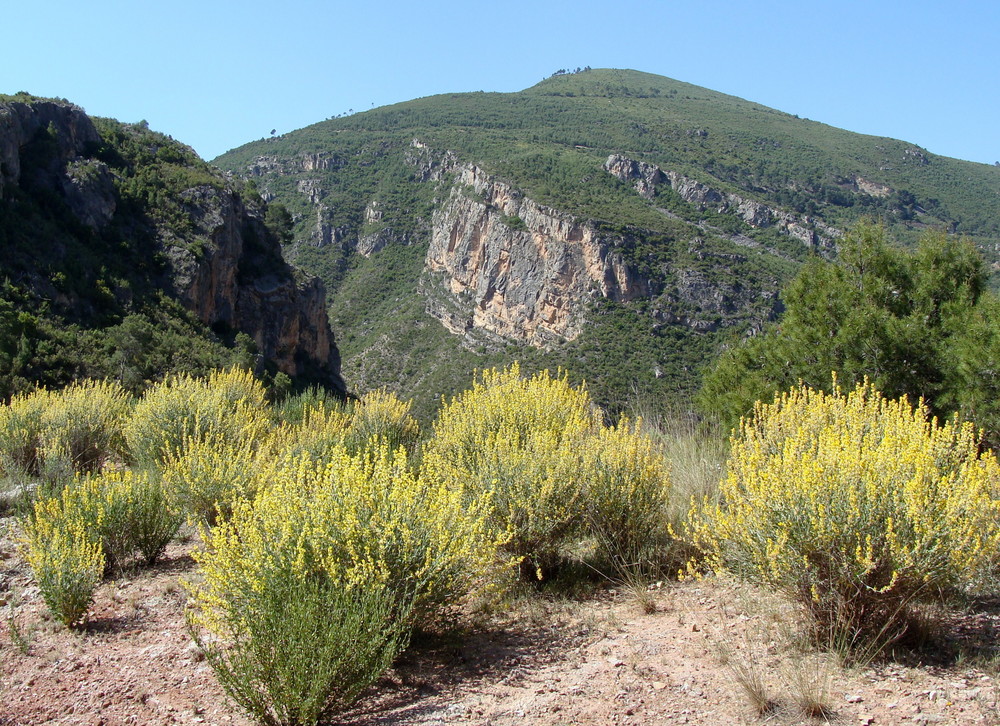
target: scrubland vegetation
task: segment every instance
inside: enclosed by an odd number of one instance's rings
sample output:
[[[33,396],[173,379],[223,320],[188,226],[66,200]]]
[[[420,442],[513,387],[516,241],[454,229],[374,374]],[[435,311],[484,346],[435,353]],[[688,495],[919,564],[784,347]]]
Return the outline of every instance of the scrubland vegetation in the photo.
[[[997,499],[1000,467],[970,424],[936,421],[922,404],[886,399],[869,383],[827,393],[800,385],[758,405],[733,434],[727,461],[722,439],[703,426],[665,417],[606,419],[582,387],[572,387],[563,374],[523,376],[517,366],[479,373],[468,390],[443,404],[430,429],[421,432],[404,401],[378,391],[344,405],[314,390],[272,406],[252,374],[238,369],[165,379],[136,400],[115,384],[95,381],[16,397],[0,410],[0,458],[7,488],[21,488],[8,504],[18,510],[23,551],[54,617],[70,627],[82,627],[102,578],[154,562],[185,519],[198,527],[197,571],[187,579],[189,627],[228,695],[255,720],[267,724],[309,724],[347,706],[395,661],[416,629],[427,629],[511,595],[589,579],[642,583],[681,571],[684,578],[725,572],[799,603],[802,631],[820,645],[841,647],[846,654],[885,650],[905,636],[918,603],[995,591],[1000,524]]]

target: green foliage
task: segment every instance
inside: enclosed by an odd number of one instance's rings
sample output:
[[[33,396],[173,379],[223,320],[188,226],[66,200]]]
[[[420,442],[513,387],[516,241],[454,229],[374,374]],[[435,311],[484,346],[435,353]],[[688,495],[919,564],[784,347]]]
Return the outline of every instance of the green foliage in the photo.
[[[698,399],[703,408],[732,426],[760,400],[767,400],[773,392],[802,382],[816,388],[829,389],[830,372],[834,370],[845,384],[852,385],[867,378],[889,397],[923,398],[935,415],[947,415],[958,409],[960,401],[973,401],[962,389],[967,385],[954,372],[957,364],[953,357],[963,349],[956,339],[976,313],[987,280],[980,256],[968,241],[955,241],[938,234],[927,234],[914,252],[888,245],[882,226],[861,223],[844,241],[837,263],[811,260],[782,293],[786,311],[777,325],[725,353],[706,376]]]
[[[989,580],[1000,538],[995,495],[1000,469],[992,453],[981,455],[972,425],[952,422],[941,427],[924,407],[912,407],[906,398],[887,400],[866,382],[844,396],[835,382],[832,395],[803,386],[775,397],[772,404],[759,404],[733,437],[731,459],[718,496],[695,505],[686,529],[688,541],[701,550],[710,569],[727,571],[774,588],[800,602],[813,615],[819,634],[835,634],[834,642],[861,650],[902,636],[912,605],[953,591],[975,591]]]
[[[230,609],[226,625],[234,640],[224,644],[206,639],[196,632],[196,637],[226,694],[258,723],[274,726],[309,726],[350,706],[363,690],[376,681],[389,667],[408,642],[408,631],[388,590],[377,584],[348,589],[327,580],[276,578],[254,599],[254,618],[245,618]]]

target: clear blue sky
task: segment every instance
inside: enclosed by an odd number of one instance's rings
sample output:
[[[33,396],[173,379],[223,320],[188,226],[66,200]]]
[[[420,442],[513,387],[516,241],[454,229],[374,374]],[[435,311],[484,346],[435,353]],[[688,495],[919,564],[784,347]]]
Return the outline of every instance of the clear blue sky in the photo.
[[[190,145],[206,159],[276,130],[287,132],[349,110],[358,111],[438,93],[469,91],[514,91],[529,87],[558,69],[588,66],[638,69],[706,87],[849,130],[904,139],[940,154],[991,164],[1000,159],[1000,3],[995,0],[841,0],[836,2],[629,0],[462,2],[457,1],[344,3],[334,0],[178,0],[173,2],[48,0],[4,3],[0,49],[0,94],[19,91],[68,98],[92,114],[148,123]]]

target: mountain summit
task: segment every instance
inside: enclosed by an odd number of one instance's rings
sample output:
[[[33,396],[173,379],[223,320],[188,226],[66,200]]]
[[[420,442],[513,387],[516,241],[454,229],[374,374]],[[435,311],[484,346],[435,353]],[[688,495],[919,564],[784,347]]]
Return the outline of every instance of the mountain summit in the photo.
[[[599,401],[615,408],[635,389],[657,395],[685,396],[696,384],[700,367],[725,341],[758,329],[782,310],[777,291],[809,255],[834,255],[840,234],[862,217],[879,217],[904,244],[929,227],[971,236],[993,263],[1000,232],[1000,169],[938,156],[909,142],[852,133],[678,81],[634,71],[593,70],[555,75],[522,92],[445,94],[372,110],[239,147],[214,162],[253,181],[264,198],[284,205],[295,225],[285,256],[323,279],[330,291],[333,326],[341,333],[346,378],[361,389],[387,384],[407,394],[433,398],[462,384],[470,369],[519,357],[527,367],[564,365],[574,377],[586,378]]]

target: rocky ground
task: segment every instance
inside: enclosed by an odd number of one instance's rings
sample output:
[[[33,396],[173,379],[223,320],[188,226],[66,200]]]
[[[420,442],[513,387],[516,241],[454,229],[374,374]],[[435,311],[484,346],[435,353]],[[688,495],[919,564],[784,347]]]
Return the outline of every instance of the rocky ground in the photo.
[[[419,636],[395,668],[339,721],[348,724],[420,725],[679,724],[788,724],[828,722],[842,724],[999,724],[996,648],[1000,611],[986,606],[950,614],[941,641],[918,656],[845,669],[796,645],[793,612],[761,595],[717,580],[604,591],[581,598],[537,596],[443,634]],[[173,545],[153,570],[131,573],[101,586],[87,627],[71,632],[51,621],[8,534],[0,540],[0,602],[4,616],[0,628],[0,724],[250,724],[225,698],[186,629],[183,617],[186,595],[178,580],[192,574],[191,542]],[[751,691],[769,708],[758,714]]]

